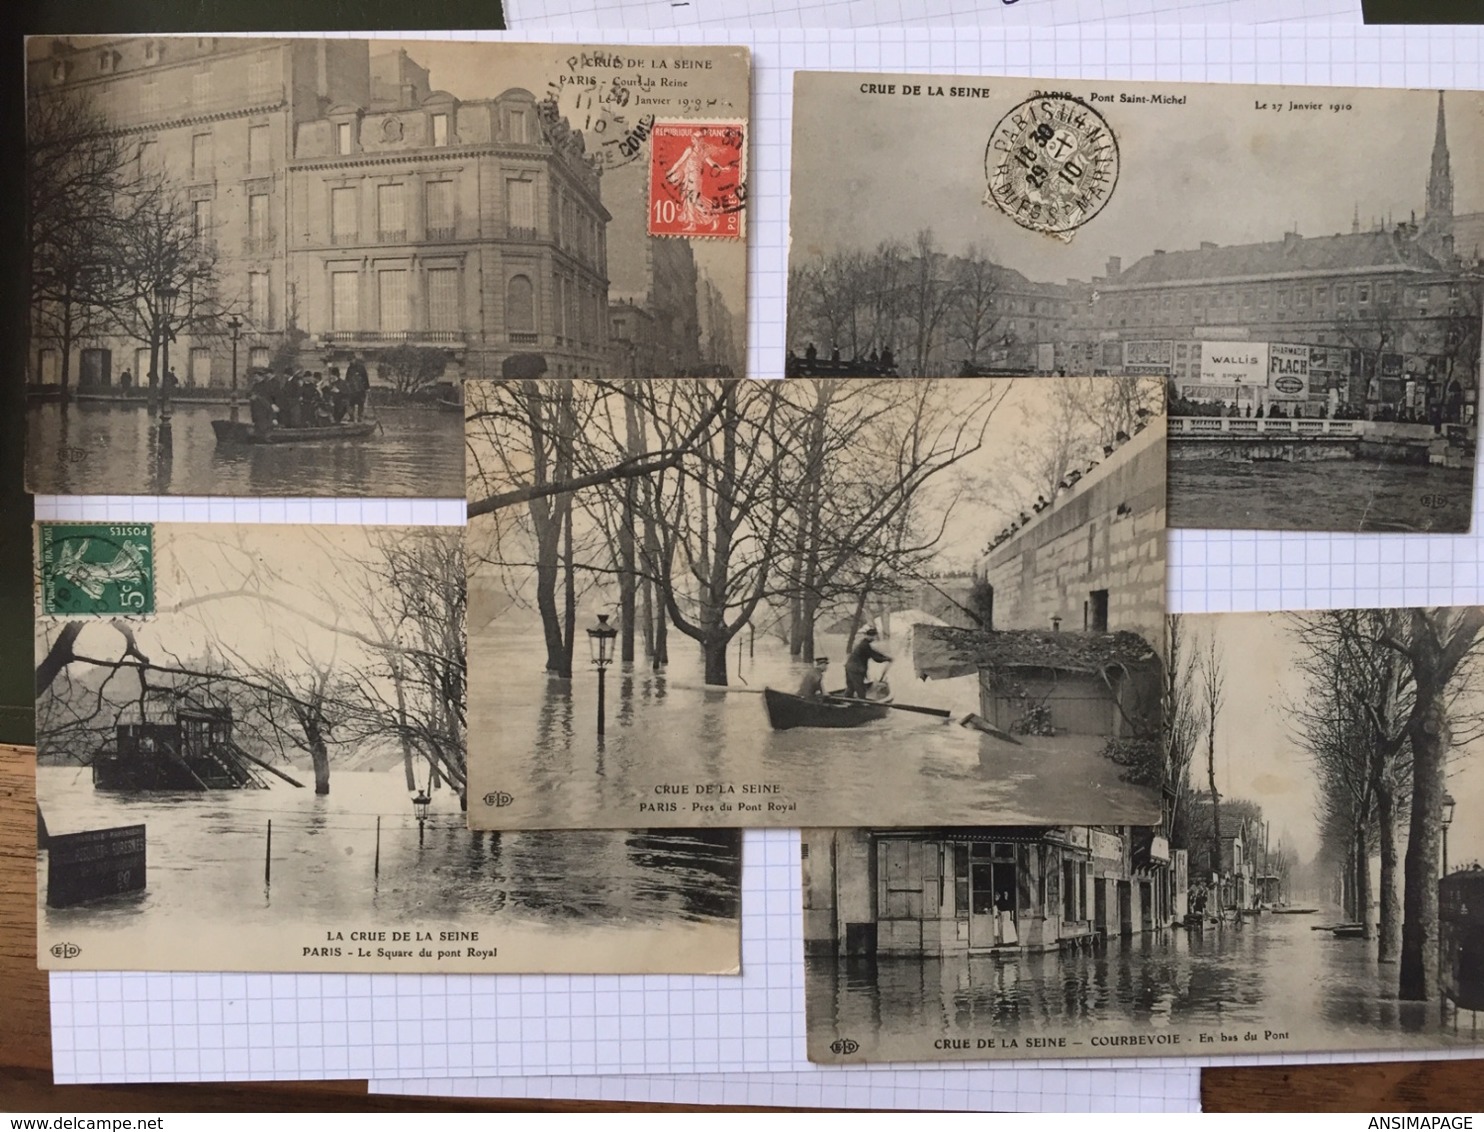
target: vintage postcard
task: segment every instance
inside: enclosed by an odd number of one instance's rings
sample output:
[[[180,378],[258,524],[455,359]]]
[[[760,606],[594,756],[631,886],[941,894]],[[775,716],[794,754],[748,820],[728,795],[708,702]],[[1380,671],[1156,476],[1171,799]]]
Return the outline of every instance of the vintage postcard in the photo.
[[[305,972],[574,973],[731,973],[740,963],[740,832],[733,830],[644,829],[507,834],[471,832],[466,825],[465,571],[462,528],[45,522],[37,526],[38,952],[41,967],[60,970],[219,970]]]
[[[1484,824],[1484,762],[1475,750],[1484,720],[1484,607],[1177,616],[1169,620],[1165,740],[1149,770],[1166,803],[1155,827],[1091,823],[804,831],[802,860],[809,1058],[830,1063],[1059,1057],[1247,1055],[1317,1051],[1445,1049],[1477,1044],[1471,1013],[1484,1006]]]
[[[1163,385],[1157,378],[1097,378],[874,381],[480,382],[468,385],[471,827],[487,829],[842,825],[981,821],[1158,820],[1158,795],[1127,755],[1158,732],[1165,579],[1165,449]]]
[[[27,485],[36,493],[453,498],[463,494],[462,381],[476,377],[724,376],[743,373],[750,57],[742,47],[623,46],[212,36],[38,37],[27,42],[30,293],[26,365]]]
[[[792,375],[940,377],[981,374],[1114,374],[1159,376],[1169,385],[1170,527],[1466,533],[1473,510],[1484,254],[1484,93],[800,72],[795,79],[786,372]]]

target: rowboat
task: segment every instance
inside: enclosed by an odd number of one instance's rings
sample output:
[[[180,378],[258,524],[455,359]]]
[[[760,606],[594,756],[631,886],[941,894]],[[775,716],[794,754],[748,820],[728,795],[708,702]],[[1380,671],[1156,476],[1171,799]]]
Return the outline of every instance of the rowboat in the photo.
[[[1313,914],[1317,912],[1318,908],[1290,907],[1272,909],[1273,915],[1302,915]]]
[[[288,427],[276,426],[263,435],[259,434],[250,422],[213,419],[211,423],[218,443],[243,444],[284,444],[308,441],[319,441],[361,438],[372,434],[378,423],[374,420],[301,427]]]
[[[801,727],[826,728],[851,728],[885,718],[891,710],[890,700],[871,702],[846,698],[841,694],[831,694],[828,698],[808,699],[766,687],[762,692],[770,723],[774,730],[786,730]]]

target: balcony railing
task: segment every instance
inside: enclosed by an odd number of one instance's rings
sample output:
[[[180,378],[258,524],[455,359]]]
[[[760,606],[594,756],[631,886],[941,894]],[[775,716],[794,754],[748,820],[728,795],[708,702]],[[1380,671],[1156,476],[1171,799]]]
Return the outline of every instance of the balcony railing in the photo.
[[[1173,416],[1168,419],[1168,435],[1172,437],[1240,437],[1247,436],[1356,438],[1366,433],[1366,422],[1354,420],[1259,418],[1191,417]]]
[[[539,344],[540,337],[538,333],[534,332],[511,332],[508,336],[509,340],[512,345],[535,345]]]
[[[537,237],[537,229],[533,227],[521,227],[512,225],[507,227],[507,238],[514,240],[534,241]]]
[[[331,233],[331,243],[337,246],[353,246],[360,243],[360,235],[358,231],[337,231]]]
[[[427,230],[427,239],[431,241],[451,241],[457,239],[457,230],[455,226],[448,225],[446,226],[430,226]]]
[[[276,245],[276,238],[274,234],[270,233],[265,235],[251,236],[244,237],[242,244],[244,254],[251,255],[260,255],[274,252]]]
[[[383,244],[388,244],[405,243],[407,238],[407,233],[405,228],[400,229],[378,229],[378,241]]]
[[[466,332],[454,330],[411,330],[393,331],[371,330],[338,330],[325,332],[321,337],[326,345],[354,344],[359,345],[398,345],[403,344],[449,346],[463,346],[467,340]]]

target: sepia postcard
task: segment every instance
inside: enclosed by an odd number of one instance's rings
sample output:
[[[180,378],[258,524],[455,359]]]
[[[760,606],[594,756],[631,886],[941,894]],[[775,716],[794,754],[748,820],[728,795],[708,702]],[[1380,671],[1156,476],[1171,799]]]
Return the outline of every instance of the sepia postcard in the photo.
[[[799,376],[1152,375],[1169,384],[1170,527],[1467,533],[1473,510],[1484,269],[1484,93],[799,72],[795,77],[786,373]]]
[[[1159,732],[1165,573],[1165,441],[1162,381],[1105,376],[1040,380],[481,382],[468,385],[470,651],[469,825],[486,829],[828,825],[995,821],[1157,821],[1159,797],[1128,755]]]
[[[1471,1014],[1484,1006],[1484,764],[1475,748],[1484,730],[1484,607],[1176,616],[1169,620],[1165,739],[1147,768],[1166,803],[1155,827],[1093,823],[804,831],[802,851],[808,1054],[816,1062],[983,1060],[1041,1057],[1192,1056],[1459,1048],[1478,1044]]]
[[[462,528],[46,522],[37,526],[38,955],[41,967],[59,970],[222,970],[333,973],[734,973],[740,964],[741,833],[734,830],[643,829],[509,834],[470,832],[466,822],[465,570]]]
[[[555,44],[204,36],[38,37],[27,41],[29,304],[26,386],[28,488],[43,494],[460,498],[463,490],[462,381],[498,377],[723,376],[743,373],[750,60],[744,47],[627,46],[617,49]]]

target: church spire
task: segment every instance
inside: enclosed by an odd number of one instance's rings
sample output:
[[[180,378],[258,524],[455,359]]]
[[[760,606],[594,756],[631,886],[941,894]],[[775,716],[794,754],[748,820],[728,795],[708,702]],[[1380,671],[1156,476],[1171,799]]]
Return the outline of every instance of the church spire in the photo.
[[[1454,193],[1446,131],[1444,95],[1439,91],[1435,138],[1428,181],[1425,218],[1435,224],[1447,224],[1452,220]]]

